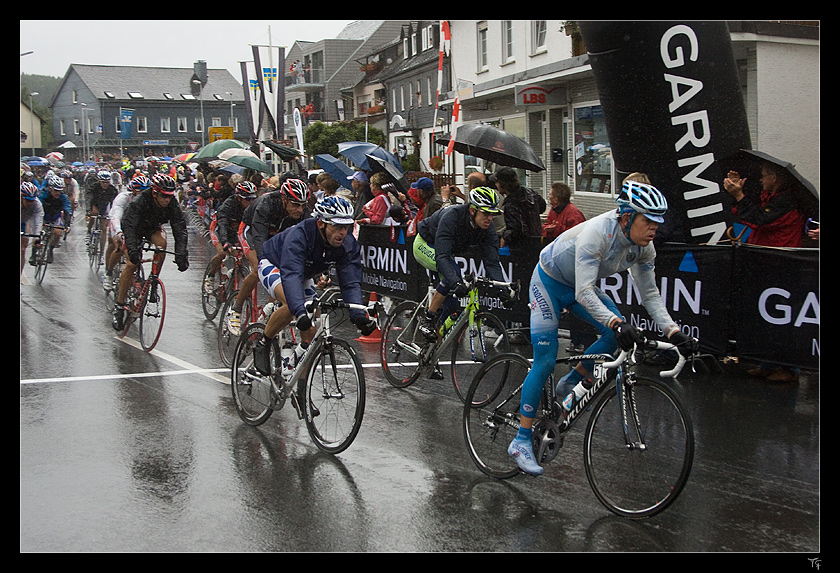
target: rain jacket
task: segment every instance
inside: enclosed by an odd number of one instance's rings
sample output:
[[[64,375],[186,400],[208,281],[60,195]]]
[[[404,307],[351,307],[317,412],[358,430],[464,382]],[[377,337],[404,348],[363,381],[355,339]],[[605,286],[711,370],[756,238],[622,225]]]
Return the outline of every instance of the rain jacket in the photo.
[[[314,218],[308,218],[265,241],[261,258],[266,259],[279,269],[284,293],[290,311],[299,318],[305,311],[304,280],[323,274],[333,263],[344,303],[363,304],[361,288],[362,271],[361,260],[361,247],[352,234],[348,233],[340,247],[330,247],[325,242]],[[348,312],[352,321],[365,317],[364,311],[352,309]]]
[[[461,204],[438,210],[429,217],[422,220],[418,226],[418,234],[430,245],[434,246],[437,271],[441,274],[445,285],[456,285],[461,279],[456,273],[455,255],[463,255],[468,248],[478,247],[480,260],[484,263],[485,272],[490,279],[497,281],[504,281],[498,252],[499,246],[499,239],[493,223],[485,230],[473,226],[470,219],[469,204]]]
[[[746,195],[732,207],[732,213],[752,230],[746,242],[749,244],[779,247],[801,247],[805,219],[798,209],[795,195],[793,191],[782,190],[772,193],[762,190],[756,202]]]
[[[126,250],[129,256],[139,253],[144,239],[149,237],[165,223],[169,223],[173,233],[175,244],[174,248],[176,261],[187,261],[187,247],[188,237],[186,220],[178,202],[173,198],[166,207],[161,207],[155,202],[152,189],[148,189],[137,196],[128,204],[121,220],[121,224],[125,241]]]

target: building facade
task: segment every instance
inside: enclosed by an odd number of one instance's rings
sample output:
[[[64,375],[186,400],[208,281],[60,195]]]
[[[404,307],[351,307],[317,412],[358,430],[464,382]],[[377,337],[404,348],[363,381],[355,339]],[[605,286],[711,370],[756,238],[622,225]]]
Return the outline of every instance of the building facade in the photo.
[[[242,86],[226,69],[207,69],[205,62],[197,62],[194,68],[159,68],[120,66],[71,65],[50,104],[53,114],[53,132],[55,141],[73,143],[87,160],[100,160],[106,156],[112,159],[120,154],[131,157],[173,156],[194,150],[210,141],[212,128],[232,127],[232,137],[251,144]],[[130,123],[121,123],[121,113],[130,110]]]

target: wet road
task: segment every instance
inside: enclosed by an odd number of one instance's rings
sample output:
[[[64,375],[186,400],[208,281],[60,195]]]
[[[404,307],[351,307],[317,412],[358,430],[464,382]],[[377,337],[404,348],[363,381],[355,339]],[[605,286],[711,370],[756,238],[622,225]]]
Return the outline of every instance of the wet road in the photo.
[[[168,308],[163,334],[155,352],[147,354],[136,345],[136,328],[123,341],[114,337],[100,284],[86,263],[81,235],[70,235],[40,287],[23,280],[20,289],[20,550],[26,552],[125,552],[354,551],[383,552],[771,552],[810,568],[820,549],[819,374],[807,373],[797,384],[773,385],[743,377],[743,365],[730,367],[724,375],[683,373],[678,387],[692,414],[697,442],[694,467],[685,491],[672,507],[650,520],[632,521],[610,515],[590,490],[582,464],[582,425],[575,429],[543,477],[497,481],[484,477],[468,458],[460,429],[460,404],[451,388],[426,379],[403,391],[390,387],[379,372],[375,345],[355,343],[366,369],[368,396],[363,428],[351,448],[336,457],[319,453],[289,406],[258,428],[248,427],[237,417],[215,345],[215,327],[202,314],[197,288],[211,251],[203,238],[191,230],[191,268],[180,274],[169,259],[163,272]]]

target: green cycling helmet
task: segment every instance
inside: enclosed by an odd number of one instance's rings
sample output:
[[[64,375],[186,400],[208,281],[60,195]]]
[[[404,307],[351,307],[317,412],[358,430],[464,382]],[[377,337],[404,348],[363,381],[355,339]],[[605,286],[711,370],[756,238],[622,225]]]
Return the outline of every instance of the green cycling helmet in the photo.
[[[503,211],[499,208],[499,199],[497,191],[489,187],[478,187],[471,190],[469,194],[469,204],[477,209],[484,211],[491,214],[498,214]]]

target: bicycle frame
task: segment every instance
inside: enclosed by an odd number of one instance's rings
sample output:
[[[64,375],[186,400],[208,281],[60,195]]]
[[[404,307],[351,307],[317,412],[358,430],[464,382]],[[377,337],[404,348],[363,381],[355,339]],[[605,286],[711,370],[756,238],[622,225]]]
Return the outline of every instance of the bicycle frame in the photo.
[[[626,351],[622,350],[616,359],[607,354],[579,355],[556,359],[555,364],[571,364],[586,360],[596,361],[593,370],[593,384],[565,417],[562,417],[562,408],[556,399],[553,375],[549,377],[543,389],[543,416],[534,426],[540,444],[536,453],[538,459],[549,462],[557,453],[558,449],[553,447],[556,439],[560,441],[592,403],[610,387],[610,383],[614,376],[616,392],[623,405],[627,404],[627,394],[624,390],[626,380],[632,382],[636,374],[630,367],[635,364],[635,351]],[[635,403],[631,403],[629,408],[622,408],[623,424],[627,446],[631,449],[645,449],[642,435],[630,437],[628,428],[641,428]],[[686,361],[683,355],[677,351],[678,361],[674,368],[658,372],[660,377],[676,379]],[[673,344],[653,340],[646,343],[649,348],[662,350],[675,349]],[[632,413],[635,423],[629,424],[626,417],[628,411]]]
[[[273,400],[272,409],[280,409],[287,398],[295,392],[303,382],[311,367],[317,350],[327,341],[332,339],[332,330],[330,320],[331,312],[322,313],[323,309],[328,309],[332,310],[342,308],[350,309],[367,310],[366,306],[341,302],[315,300],[307,304],[307,312],[313,313],[320,318],[314,322],[317,326],[316,331],[304,353],[288,377],[278,376],[270,376]],[[295,403],[298,416],[302,418],[303,414],[299,404]],[[253,376],[246,372],[245,377]]]
[[[449,329],[442,333],[441,339],[435,344],[419,346],[417,344],[404,342],[401,337],[397,337],[395,344],[417,357],[424,367],[431,364],[435,364],[443,353],[451,346],[451,341],[457,339],[465,328],[475,328],[475,314],[480,311],[478,291],[478,283],[487,284],[492,286],[509,287],[508,283],[494,281],[478,277],[472,276],[465,279],[466,283],[470,285],[467,304]],[[431,288],[420,304],[418,304],[411,319],[416,323],[418,314],[428,308],[433,293]],[[470,349],[472,357],[476,356],[474,343],[475,335],[471,330],[470,337]],[[441,325],[440,330],[444,329],[446,325]]]

